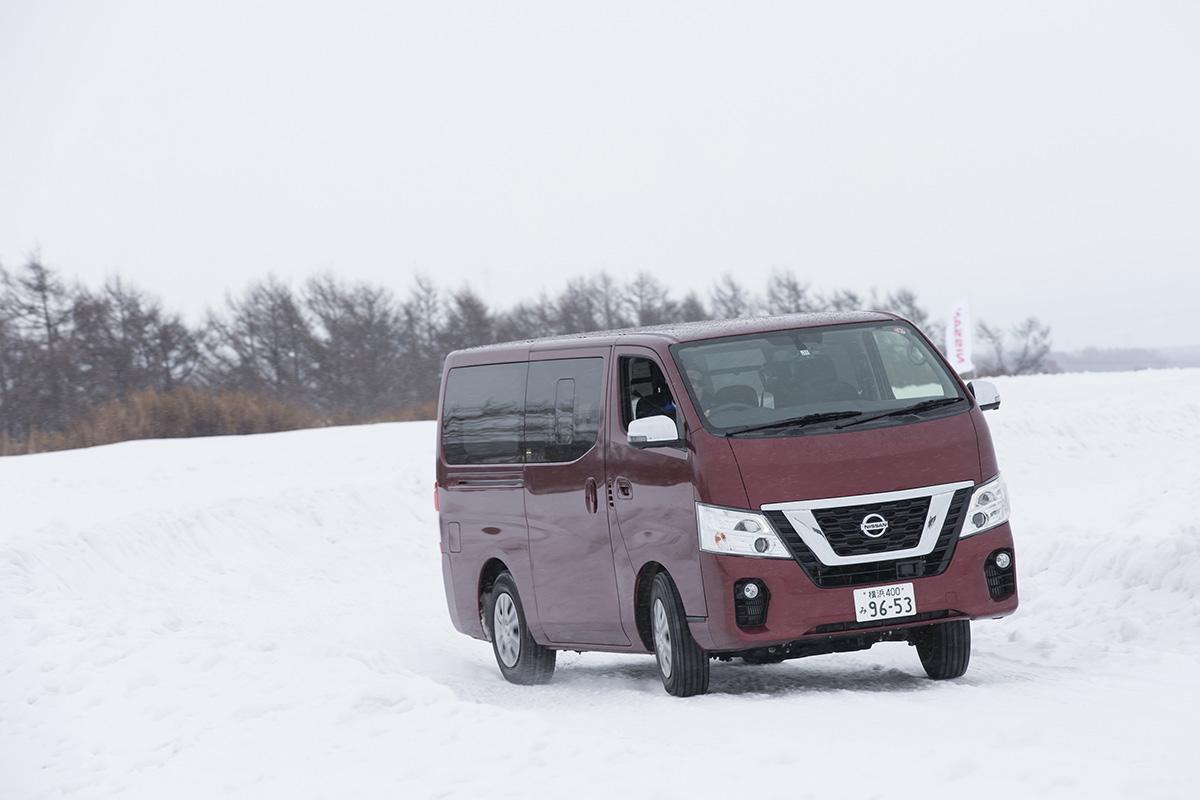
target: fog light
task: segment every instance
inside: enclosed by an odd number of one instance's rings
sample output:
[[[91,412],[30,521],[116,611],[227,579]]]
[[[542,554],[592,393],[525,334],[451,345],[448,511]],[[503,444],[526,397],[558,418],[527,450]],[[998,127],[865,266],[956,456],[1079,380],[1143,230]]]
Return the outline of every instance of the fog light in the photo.
[[[1007,552],[1001,552],[996,555],[994,560],[996,565],[999,569],[1008,569],[1013,561]]]
[[[746,629],[758,628],[766,624],[770,592],[764,582],[756,578],[743,578],[736,581],[732,588],[736,623],[739,628]]]

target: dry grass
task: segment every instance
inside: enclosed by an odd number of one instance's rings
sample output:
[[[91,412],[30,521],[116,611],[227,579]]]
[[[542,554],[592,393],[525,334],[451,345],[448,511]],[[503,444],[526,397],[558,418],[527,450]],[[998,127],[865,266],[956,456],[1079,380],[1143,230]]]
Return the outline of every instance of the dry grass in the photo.
[[[336,424],[358,424],[423,420],[431,420],[436,418],[437,402],[429,402],[400,408],[389,411],[370,415],[364,418],[349,419],[344,421],[339,416]]]
[[[164,393],[148,389],[98,408],[60,432],[35,431],[26,441],[0,440],[0,454],[11,455],[88,447],[136,439],[170,438],[259,433],[321,426],[327,422],[313,412],[266,398],[236,393],[210,393],[195,389],[186,388]]]
[[[436,412],[436,403],[401,408],[364,418],[347,413],[322,414],[317,411],[257,395],[229,392],[208,392],[193,388],[182,388],[169,392],[145,390],[98,408],[60,432],[35,431],[27,440],[15,440],[0,434],[0,456],[29,454],[87,447],[139,439],[178,438],[265,433],[335,425],[432,419]]]

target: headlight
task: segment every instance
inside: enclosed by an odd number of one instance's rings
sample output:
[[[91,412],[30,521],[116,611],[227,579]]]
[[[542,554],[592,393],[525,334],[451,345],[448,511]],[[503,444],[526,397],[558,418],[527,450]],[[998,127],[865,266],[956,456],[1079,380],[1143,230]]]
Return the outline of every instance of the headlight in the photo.
[[[791,558],[790,554],[763,515],[754,512],[720,507],[696,503],[696,511],[700,550],[720,554],[776,558]]]
[[[974,491],[966,511],[966,519],[960,536],[964,537],[988,530],[1008,521],[1010,512],[1009,500],[1005,484],[1001,476],[996,478],[980,486]]]

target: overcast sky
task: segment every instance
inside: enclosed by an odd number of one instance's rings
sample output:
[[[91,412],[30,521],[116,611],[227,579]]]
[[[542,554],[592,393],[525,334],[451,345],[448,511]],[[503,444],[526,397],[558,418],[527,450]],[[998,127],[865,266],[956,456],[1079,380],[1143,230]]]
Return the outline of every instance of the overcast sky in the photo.
[[[1033,313],[1053,324],[1057,346],[1200,344],[1200,3],[1120,3],[591,3],[127,3],[0,0],[0,263],[15,268],[34,247],[52,267],[91,282],[117,270],[193,315],[266,272],[297,280],[321,269],[406,289],[418,270],[452,285],[468,282],[503,304],[588,273],[649,271],[676,287],[702,289],[724,271],[760,286],[773,269],[792,268],[820,287],[913,287],[940,317],[956,295],[969,295],[977,316],[1005,322]]]

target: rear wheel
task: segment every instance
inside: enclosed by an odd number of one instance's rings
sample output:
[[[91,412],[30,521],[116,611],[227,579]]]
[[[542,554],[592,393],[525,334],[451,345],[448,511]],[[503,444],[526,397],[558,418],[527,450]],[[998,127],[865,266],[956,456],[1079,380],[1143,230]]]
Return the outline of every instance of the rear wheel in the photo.
[[[554,671],[556,660],[556,651],[538,644],[529,633],[515,582],[510,574],[506,572],[497,577],[488,599],[487,616],[494,654],[501,673],[510,682],[523,685],[542,684],[550,680]]]
[[[660,571],[653,579],[651,595],[651,623],[656,659],[664,687],[670,694],[681,697],[706,693],[709,681],[709,660],[707,654],[693,641],[681,602],[668,575]]]
[[[970,659],[971,645],[970,624],[966,619],[933,625],[916,634],[914,642],[923,667],[930,678],[940,680],[958,678],[966,672]]]

